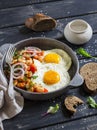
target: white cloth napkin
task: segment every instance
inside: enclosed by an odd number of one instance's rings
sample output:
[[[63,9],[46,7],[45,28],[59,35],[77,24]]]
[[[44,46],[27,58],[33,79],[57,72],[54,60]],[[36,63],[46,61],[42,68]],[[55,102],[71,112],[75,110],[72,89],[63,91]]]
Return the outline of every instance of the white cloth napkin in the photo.
[[[1,68],[0,70],[0,130],[4,130],[3,126],[2,121],[6,119],[9,119],[15,116],[21,112],[23,108],[24,104],[24,99],[19,93],[14,90],[13,85],[11,86],[8,85],[6,79],[2,73]],[[0,59],[2,58],[2,54],[0,52]],[[4,49],[3,52],[4,54]]]

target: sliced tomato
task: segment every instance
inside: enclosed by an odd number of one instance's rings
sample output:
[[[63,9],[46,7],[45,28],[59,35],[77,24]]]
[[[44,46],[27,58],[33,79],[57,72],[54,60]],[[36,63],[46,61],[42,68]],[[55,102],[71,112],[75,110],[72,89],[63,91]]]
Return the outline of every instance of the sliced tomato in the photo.
[[[45,93],[48,92],[48,91],[45,87],[44,90]]]
[[[30,67],[30,71],[32,71],[32,73],[36,73],[34,72],[37,71],[37,67],[33,64],[31,64]]]
[[[37,85],[33,86],[34,88],[34,92],[45,93],[49,92],[48,91],[48,90],[40,85],[36,84]]]

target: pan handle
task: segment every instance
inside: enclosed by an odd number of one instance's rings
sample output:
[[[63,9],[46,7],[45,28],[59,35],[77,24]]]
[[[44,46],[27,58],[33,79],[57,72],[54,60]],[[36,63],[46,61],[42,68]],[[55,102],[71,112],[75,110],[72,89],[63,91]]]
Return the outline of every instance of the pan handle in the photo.
[[[71,81],[69,85],[71,86],[78,87],[76,86],[81,86],[83,84],[84,80],[82,76],[81,76],[78,72],[73,79]]]

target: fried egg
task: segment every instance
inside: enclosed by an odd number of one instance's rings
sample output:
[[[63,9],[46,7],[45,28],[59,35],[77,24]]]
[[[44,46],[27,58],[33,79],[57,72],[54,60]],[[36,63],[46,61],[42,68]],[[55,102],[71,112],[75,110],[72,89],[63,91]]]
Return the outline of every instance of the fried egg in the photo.
[[[61,58],[59,58],[59,63],[61,64],[56,63],[52,63],[53,59],[52,61],[51,58],[50,59],[51,61],[49,62],[45,61],[48,59],[45,60],[45,57],[44,58],[44,63],[42,63],[39,61],[34,59],[34,63],[37,68],[37,70],[33,75],[33,76],[37,76],[37,78],[32,80],[34,81],[32,82],[39,84],[48,90],[49,92],[54,91],[68,85],[70,81],[70,77],[68,72],[67,71],[66,63],[63,64],[65,64],[65,68],[62,63],[64,62],[61,63],[62,59],[60,55],[57,56]],[[52,54],[50,53],[45,53],[45,55],[46,57],[46,54]],[[56,62],[55,58],[54,61],[55,62]],[[52,53],[55,54],[57,53]]]
[[[66,67],[64,68],[68,71],[70,67],[72,62],[71,59],[71,58],[64,50],[60,49],[54,49],[45,51],[44,52],[43,60],[44,64],[47,63],[53,63],[51,64],[55,63],[53,64],[59,64],[64,67]]]

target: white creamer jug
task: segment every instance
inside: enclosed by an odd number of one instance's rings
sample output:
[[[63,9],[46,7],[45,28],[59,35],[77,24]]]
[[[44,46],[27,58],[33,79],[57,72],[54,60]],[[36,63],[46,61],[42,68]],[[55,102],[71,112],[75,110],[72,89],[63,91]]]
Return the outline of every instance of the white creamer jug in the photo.
[[[81,19],[76,19],[78,20],[74,20],[68,23],[65,28],[64,31],[64,35],[67,40],[71,43],[78,45],[83,44],[87,42],[91,39],[93,32],[91,26],[85,21]]]

